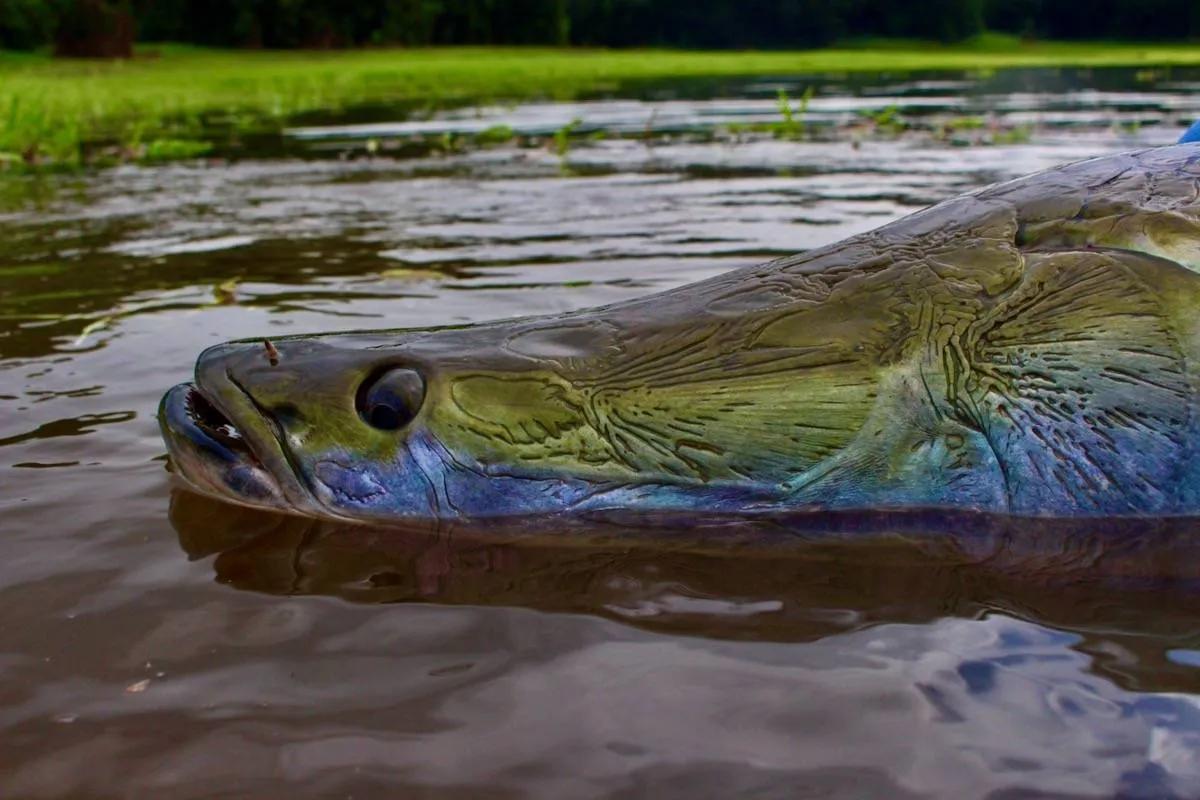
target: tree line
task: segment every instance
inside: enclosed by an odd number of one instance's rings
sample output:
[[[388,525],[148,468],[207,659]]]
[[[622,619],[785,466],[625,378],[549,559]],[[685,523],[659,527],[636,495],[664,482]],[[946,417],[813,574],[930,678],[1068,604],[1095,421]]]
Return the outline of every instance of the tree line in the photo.
[[[960,41],[990,29],[1032,38],[1179,39],[1200,36],[1200,3],[1195,0],[1093,0],[1084,6],[1055,0],[687,0],[364,0],[348,3],[343,0],[0,0],[0,48],[29,49],[51,45],[60,55],[127,56],[134,41],[175,41],[226,47],[345,47],[379,45],[506,44],[577,45],[611,47],[742,48],[791,48],[821,46],[845,38],[879,36]]]

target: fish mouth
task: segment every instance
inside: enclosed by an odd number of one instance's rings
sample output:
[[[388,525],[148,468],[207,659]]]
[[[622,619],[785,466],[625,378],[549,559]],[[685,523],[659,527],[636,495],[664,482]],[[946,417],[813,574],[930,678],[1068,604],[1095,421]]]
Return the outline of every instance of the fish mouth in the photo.
[[[318,510],[315,499],[299,479],[270,420],[258,410],[252,398],[230,380],[229,385],[207,389],[190,382],[178,385],[167,392],[159,405],[158,418],[171,462],[176,472],[192,489],[224,500],[252,506],[308,513]]]

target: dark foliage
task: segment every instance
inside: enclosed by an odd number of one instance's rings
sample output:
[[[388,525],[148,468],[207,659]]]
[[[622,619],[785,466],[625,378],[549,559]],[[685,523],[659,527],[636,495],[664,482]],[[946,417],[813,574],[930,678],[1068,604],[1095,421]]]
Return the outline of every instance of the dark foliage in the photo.
[[[289,47],[342,47],[369,44],[568,44],[567,0],[379,0],[349,4],[343,0],[139,0],[139,39],[185,41],[216,45],[282,48]]]
[[[1200,4],[1194,0],[1093,0],[1084,6],[1055,0],[986,0],[985,19],[988,28],[1034,37],[1065,39],[1180,39],[1200,36]]]
[[[55,42],[59,52],[92,55],[121,55],[134,25],[138,39],[149,41],[173,40],[213,45],[261,47],[342,47],[376,44],[569,44],[616,47],[651,46],[694,48],[786,48],[821,45],[848,36],[891,36],[958,41],[989,29],[1042,38],[1176,39],[1200,35],[1200,3],[1195,0],[1094,0],[1086,8],[1057,0],[687,0],[360,0],[356,4],[338,0],[0,0],[0,48],[28,48]]]
[[[127,58],[131,56],[134,36],[134,21],[132,9],[126,0],[58,0],[47,4],[57,6],[59,11],[54,18],[54,45],[56,55],[74,57],[111,58]]]
[[[51,39],[58,16],[57,9],[45,0],[0,0],[0,47],[8,49],[29,49],[46,43]]]

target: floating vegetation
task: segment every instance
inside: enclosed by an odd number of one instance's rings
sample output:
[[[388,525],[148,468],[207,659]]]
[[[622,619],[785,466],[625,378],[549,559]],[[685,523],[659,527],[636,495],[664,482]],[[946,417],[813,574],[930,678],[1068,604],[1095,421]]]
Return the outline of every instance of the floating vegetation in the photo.
[[[239,280],[236,278],[231,278],[213,286],[212,292],[213,296],[213,303],[216,305],[233,305],[237,303],[237,291]]]
[[[808,86],[802,95],[797,108],[792,108],[790,98],[785,90],[780,89],[778,93],[778,106],[783,120],[774,129],[775,138],[794,140],[804,139],[805,131],[805,116],[814,93],[814,87]]]
[[[515,134],[513,130],[510,126],[501,124],[492,126],[478,133],[474,137],[475,143],[482,146],[494,145],[507,143],[515,138]]]
[[[554,132],[553,139],[554,152],[558,155],[560,159],[565,159],[570,149],[572,136],[582,127],[583,123],[581,119],[576,118]]]
[[[1032,126],[1027,124],[1023,124],[1007,129],[997,131],[992,134],[992,143],[999,145],[1011,145],[1028,143],[1032,138],[1034,130]]]
[[[981,116],[970,115],[953,118],[942,122],[942,129],[949,132],[969,131],[982,129],[986,127],[986,120]]]
[[[891,135],[897,135],[907,130],[910,125],[900,116],[899,109],[896,105],[891,105],[883,109],[875,111],[866,111],[860,112],[872,125],[876,132]]]
[[[432,147],[431,152],[434,154],[450,154],[458,152],[462,150],[462,139],[457,133],[448,131],[437,136],[435,140],[436,144]]]

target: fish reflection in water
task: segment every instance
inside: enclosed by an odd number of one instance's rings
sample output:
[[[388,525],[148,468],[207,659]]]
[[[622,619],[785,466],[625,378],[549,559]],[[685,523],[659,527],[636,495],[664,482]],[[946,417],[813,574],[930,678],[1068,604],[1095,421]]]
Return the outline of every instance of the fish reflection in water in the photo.
[[[1183,654],[1200,647],[1195,610],[1200,598],[1200,521],[1188,518],[1083,520],[1020,519],[940,512],[788,515],[756,520],[702,519],[685,528],[671,518],[623,515],[466,528],[444,523],[427,527],[379,527],[298,517],[226,504],[179,489],[172,496],[171,519],[183,548],[194,560],[211,556],[217,580],[240,589],[279,595],[328,595],[359,603],[426,603],[506,606],[605,616],[647,630],[724,639],[804,642],[887,623],[927,623],[945,617],[975,619],[998,612],[1078,635],[1076,649],[1093,657],[1093,670],[1130,691],[1199,691],[1200,675]]]

